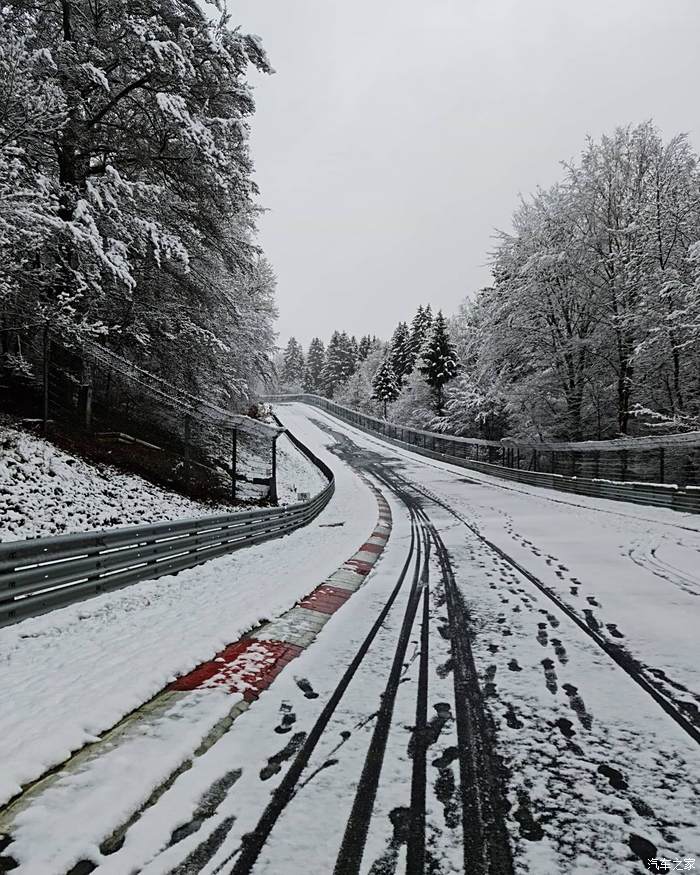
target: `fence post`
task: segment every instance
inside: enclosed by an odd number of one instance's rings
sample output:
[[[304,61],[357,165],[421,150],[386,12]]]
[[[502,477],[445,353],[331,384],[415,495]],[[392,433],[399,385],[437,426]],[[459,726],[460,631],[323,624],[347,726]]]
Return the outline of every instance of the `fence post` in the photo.
[[[520,447],[518,447],[517,450],[516,463],[517,461],[517,470],[520,470],[521,464],[521,458]]]
[[[43,396],[42,419],[42,429],[44,437],[48,434],[49,404],[49,370],[50,348],[50,338],[48,322],[44,327],[43,340]]]
[[[272,504],[277,504],[278,500],[277,483],[277,453],[276,449],[278,436],[277,434],[272,440],[271,453],[271,476],[269,497]]]
[[[662,446],[659,451],[659,482],[663,484],[665,475],[665,452]]]
[[[236,501],[237,475],[237,429],[233,427],[232,432],[231,457],[231,495],[232,501]]]
[[[90,362],[83,360],[83,364],[82,383],[80,389],[82,411],[85,431],[90,431],[92,422],[92,394],[93,390],[92,383],[92,374]]]
[[[185,484],[189,489],[190,481],[190,449],[191,427],[191,419],[190,414],[185,414],[184,423],[184,474]]]
[[[620,450],[621,470],[621,477],[622,481],[626,481],[627,477],[627,450]]]

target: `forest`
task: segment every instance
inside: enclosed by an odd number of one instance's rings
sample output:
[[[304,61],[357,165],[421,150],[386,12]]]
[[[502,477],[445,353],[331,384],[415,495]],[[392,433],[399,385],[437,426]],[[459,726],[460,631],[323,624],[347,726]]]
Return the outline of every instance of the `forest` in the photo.
[[[37,334],[50,329],[53,345],[80,352],[85,343],[97,343],[178,388],[230,408],[242,405],[251,395],[253,386],[270,377],[275,338],[274,275],[256,240],[257,194],[249,148],[249,122],[255,108],[247,74],[250,69],[272,72],[260,41],[233,28],[225,13],[212,20],[189,0],[127,2],[11,0],[3,4],[0,55],[0,354],[5,380],[34,378],[37,364],[27,352]]]
[[[386,342],[369,335],[358,341],[344,332],[335,332],[326,345],[315,337],[305,354],[294,337],[287,344],[280,366],[281,384],[289,390],[319,392],[342,403],[386,416],[392,421],[466,436],[577,440],[693,430],[700,427],[700,177],[697,154],[684,133],[665,141],[652,122],[620,128],[598,140],[588,139],[577,161],[562,164],[561,180],[521,201],[513,215],[511,230],[498,233],[491,257],[492,285],[469,295],[450,319],[421,306],[410,322],[400,322]]]

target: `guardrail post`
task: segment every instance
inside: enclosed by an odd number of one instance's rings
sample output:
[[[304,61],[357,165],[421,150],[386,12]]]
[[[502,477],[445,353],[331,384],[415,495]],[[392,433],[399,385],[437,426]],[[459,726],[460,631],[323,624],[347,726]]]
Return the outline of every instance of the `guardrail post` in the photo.
[[[620,450],[621,472],[621,480],[626,482],[627,476],[627,465],[628,459],[626,450]]]
[[[665,452],[663,446],[659,450],[659,482],[663,484],[665,475]]]
[[[232,501],[236,501],[237,475],[237,429],[233,427],[232,432],[231,457],[231,495]]]

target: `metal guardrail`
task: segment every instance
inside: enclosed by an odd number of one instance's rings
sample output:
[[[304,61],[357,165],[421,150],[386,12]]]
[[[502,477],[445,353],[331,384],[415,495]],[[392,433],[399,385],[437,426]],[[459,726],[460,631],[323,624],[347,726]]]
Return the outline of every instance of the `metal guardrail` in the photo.
[[[418,454],[503,479],[570,493],[661,507],[688,513],[700,513],[700,487],[680,488],[676,485],[636,482],[611,482],[602,479],[563,475],[523,469],[512,465],[491,463],[468,457],[468,452],[473,440],[405,427],[358,412],[319,396],[305,394],[268,396],[264,399],[269,402],[300,402],[313,405],[365,432],[377,435],[390,444],[410,449]],[[503,458],[514,459],[507,444],[503,446]],[[481,442],[489,445],[496,442]]]
[[[93,532],[0,543],[0,626],[5,626],[87,598],[141,581],[176,573],[241,548],[284,535],[312,521],[330,501],[335,489],[333,471],[295,437],[287,432],[290,439],[321,471],[328,480],[326,487],[310,500],[281,508],[264,508],[248,511],[147,525],[116,528]]]

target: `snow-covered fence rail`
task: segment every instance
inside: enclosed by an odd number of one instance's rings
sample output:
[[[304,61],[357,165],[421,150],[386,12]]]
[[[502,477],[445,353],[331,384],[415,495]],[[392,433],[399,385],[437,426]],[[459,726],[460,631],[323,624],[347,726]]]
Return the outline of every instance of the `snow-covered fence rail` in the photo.
[[[274,403],[296,401],[313,405],[364,431],[381,436],[384,440],[399,446],[409,446],[414,452],[498,477],[561,491],[668,508],[685,512],[700,513],[700,433],[569,443],[522,443],[465,438],[407,427],[365,414],[316,395],[268,395],[265,400]]]
[[[280,508],[260,509],[179,521],[4,543],[0,544],[0,627],[5,625],[144,580],[173,574],[244,547],[284,535],[311,522],[329,502],[335,490],[333,471],[294,437],[293,442],[309,457],[329,481],[324,489],[310,500]]]

